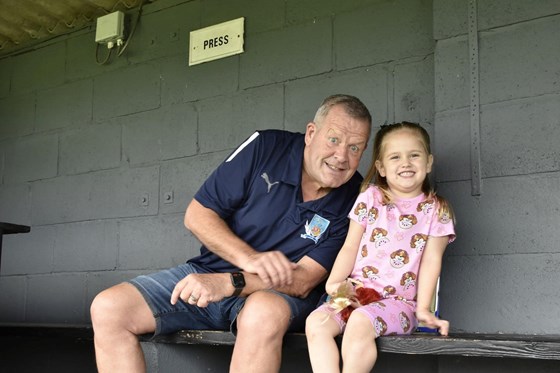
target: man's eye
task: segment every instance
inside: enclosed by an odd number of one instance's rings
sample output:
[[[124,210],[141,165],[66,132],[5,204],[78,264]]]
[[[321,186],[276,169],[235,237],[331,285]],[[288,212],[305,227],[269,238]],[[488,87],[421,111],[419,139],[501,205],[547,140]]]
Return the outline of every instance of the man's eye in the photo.
[[[328,140],[329,142],[334,144],[338,143],[338,138],[330,137]]]
[[[360,148],[358,146],[354,145],[350,146],[351,151],[355,153],[359,152]]]

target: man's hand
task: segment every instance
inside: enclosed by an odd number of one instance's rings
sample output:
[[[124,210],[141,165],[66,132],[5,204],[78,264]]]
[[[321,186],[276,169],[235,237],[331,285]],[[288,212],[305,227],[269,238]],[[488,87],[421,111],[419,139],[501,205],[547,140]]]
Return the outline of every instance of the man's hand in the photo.
[[[268,288],[273,288],[292,285],[293,279],[293,272],[299,265],[288,260],[284,254],[278,251],[271,251],[269,252],[257,253],[250,255],[247,261],[241,266],[244,271],[258,275]]]
[[[177,283],[172,293],[171,300],[171,304],[175,305],[180,297],[184,302],[201,307],[206,307],[209,303],[219,301],[224,298],[232,295],[233,290],[228,273],[220,273],[202,274],[194,273],[187,276]]]
[[[449,321],[438,319],[434,314],[427,310],[417,310],[416,315],[418,322],[421,322],[429,328],[439,329],[439,333],[444,336],[448,336],[449,326]]]

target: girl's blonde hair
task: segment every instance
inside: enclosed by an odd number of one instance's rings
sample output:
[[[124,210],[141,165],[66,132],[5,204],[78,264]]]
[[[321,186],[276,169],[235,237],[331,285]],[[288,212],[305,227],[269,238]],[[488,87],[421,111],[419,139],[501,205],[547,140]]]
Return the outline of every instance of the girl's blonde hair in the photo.
[[[383,141],[387,134],[401,130],[410,130],[417,133],[423,144],[427,155],[432,155],[430,144],[430,137],[428,133],[423,127],[416,123],[405,121],[389,125],[382,125],[380,129],[376,134],[374,139],[372,163],[368,172],[361,185],[361,192],[364,192],[372,184],[376,185],[382,193],[383,197],[382,203],[387,204],[392,203],[392,198],[386,178],[381,176],[376,166],[376,161],[381,161],[382,155],[382,149]],[[438,215],[440,219],[446,218],[455,220],[454,214],[450,205],[446,199],[436,194],[430,182],[429,177],[425,177],[422,186],[422,191],[427,197],[427,199],[434,199],[438,207]]]

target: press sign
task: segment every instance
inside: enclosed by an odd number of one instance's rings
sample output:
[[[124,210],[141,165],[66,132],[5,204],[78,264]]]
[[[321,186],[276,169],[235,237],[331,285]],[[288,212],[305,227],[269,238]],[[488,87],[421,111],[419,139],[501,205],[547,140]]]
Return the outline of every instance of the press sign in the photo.
[[[244,36],[244,17],[190,32],[189,66],[190,66],[233,55],[238,54],[243,52]]]

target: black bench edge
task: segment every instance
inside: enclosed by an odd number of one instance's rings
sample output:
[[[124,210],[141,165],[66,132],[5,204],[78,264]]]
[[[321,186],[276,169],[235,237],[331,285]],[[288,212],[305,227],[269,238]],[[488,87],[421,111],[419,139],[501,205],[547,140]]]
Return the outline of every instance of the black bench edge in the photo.
[[[90,324],[45,324],[23,323],[0,323],[0,337],[33,338],[65,338],[77,340],[93,340],[93,330]]]

